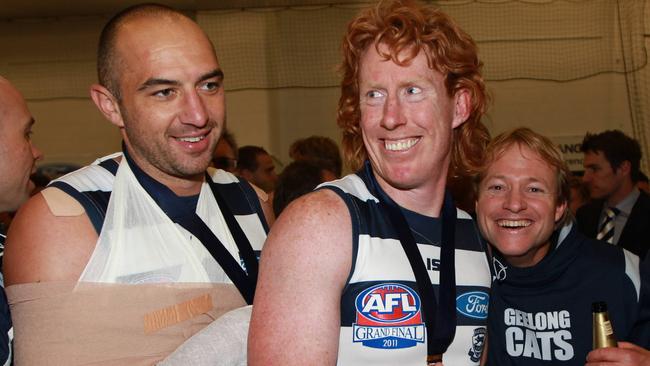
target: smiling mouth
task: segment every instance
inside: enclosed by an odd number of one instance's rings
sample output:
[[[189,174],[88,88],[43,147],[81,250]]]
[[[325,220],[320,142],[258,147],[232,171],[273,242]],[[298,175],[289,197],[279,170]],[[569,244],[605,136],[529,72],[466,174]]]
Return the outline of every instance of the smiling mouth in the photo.
[[[202,136],[190,137],[177,137],[176,140],[182,142],[186,142],[195,143],[200,141],[206,138],[207,135],[200,135]]]
[[[384,140],[384,144],[387,151],[404,151],[409,149],[415,145],[421,138],[408,138],[410,139],[392,140]]]
[[[497,225],[503,228],[521,228],[530,226],[533,223],[529,220],[497,220]]]

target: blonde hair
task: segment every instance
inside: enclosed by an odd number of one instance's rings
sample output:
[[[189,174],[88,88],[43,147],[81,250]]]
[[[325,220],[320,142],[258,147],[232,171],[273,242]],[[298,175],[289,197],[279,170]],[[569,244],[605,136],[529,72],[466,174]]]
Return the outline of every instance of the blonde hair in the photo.
[[[538,155],[544,162],[553,167],[556,173],[556,203],[570,203],[570,180],[572,176],[570,171],[564,160],[561,152],[557,146],[548,138],[528,128],[518,128],[513,130],[503,133],[495,137],[487,146],[484,156],[484,161],[481,168],[478,173],[475,187],[477,188],[481,181],[485,178],[487,171],[492,163],[500,157],[506,150],[512,146],[526,147]],[[558,226],[562,226],[572,220],[572,216],[571,211],[567,208],[564,213],[563,217],[558,221]]]

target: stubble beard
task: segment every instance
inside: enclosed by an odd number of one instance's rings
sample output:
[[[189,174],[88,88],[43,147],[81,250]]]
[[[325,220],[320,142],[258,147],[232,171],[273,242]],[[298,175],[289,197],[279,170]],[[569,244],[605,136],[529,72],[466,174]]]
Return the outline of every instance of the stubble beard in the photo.
[[[214,139],[210,142],[212,146],[203,153],[195,157],[175,154],[168,141],[159,141],[145,138],[150,134],[145,130],[141,130],[137,127],[137,123],[133,123],[125,108],[120,106],[126,138],[125,142],[133,158],[137,160],[144,160],[144,162],[149,168],[141,166],[143,162],[139,162],[139,167],[146,171],[152,169],[156,170],[160,173],[182,179],[192,179],[201,178],[209,166],[213,152],[219,139]],[[209,124],[213,125],[212,128],[216,128],[216,123],[210,119]]]

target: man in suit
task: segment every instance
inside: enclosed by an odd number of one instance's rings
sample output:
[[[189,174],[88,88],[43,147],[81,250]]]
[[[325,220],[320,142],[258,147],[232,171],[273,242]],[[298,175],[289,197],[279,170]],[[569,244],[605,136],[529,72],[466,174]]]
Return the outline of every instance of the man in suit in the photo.
[[[584,154],[585,173],[583,179],[589,190],[592,201],[578,209],[576,216],[579,230],[588,236],[620,246],[644,258],[650,246],[650,196],[639,190],[636,186],[640,171],[641,150],[638,142],[618,130],[610,130],[597,134],[586,134],[581,147]]]

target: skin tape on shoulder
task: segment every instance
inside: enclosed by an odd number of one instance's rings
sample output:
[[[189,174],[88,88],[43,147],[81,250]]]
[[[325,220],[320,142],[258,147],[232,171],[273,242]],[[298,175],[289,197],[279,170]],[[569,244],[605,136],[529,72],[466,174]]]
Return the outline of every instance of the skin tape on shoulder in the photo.
[[[79,216],[85,213],[83,206],[76,200],[58,188],[52,187],[48,187],[40,192],[45,200],[51,212],[54,216],[61,217]]]

